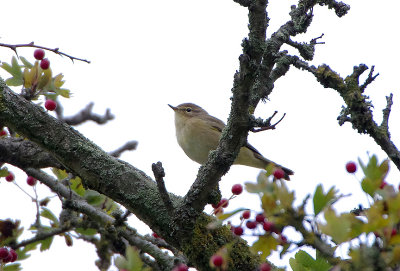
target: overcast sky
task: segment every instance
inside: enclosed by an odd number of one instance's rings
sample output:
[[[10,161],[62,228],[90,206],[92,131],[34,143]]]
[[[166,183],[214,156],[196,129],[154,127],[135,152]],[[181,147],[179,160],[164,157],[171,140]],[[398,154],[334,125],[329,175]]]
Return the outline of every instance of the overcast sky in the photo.
[[[76,128],[105,150],[110,151],[130,140],[139,140],[137,151],[123,154],[122,158],[152,176],[151,164],[162,160],[166,173],[167,190],[183,196],[195,178],[199,165],[187,158],[176,142],[173,113],[167,104],[177,105],[184,102],[192,102],[201,106],[211,114],[225,121],[229,113],[233,75],[238,66],[238,57],[241,52],[241,41],[247,34],[247,10],[232,1],[213,0],[193,1],[186,0],[120,1],[55,1],[2,0],[2,27],[0,31],[1,42],[10,44],[34,42],[39,45],[55,48],[73,56],[91,60],[91,64],[72,61],[47,52],[54,73],[62,72],[65,76],[66,85],[74,93],[71,99],[61,99],[66,115],[74,114],[91,101],[95,102],[95,112],[102,113],[109,107],[117,118],[105,126],[89,123]],[[249,140],[264,156],[294,170],[295,174],[288,186],[295,191],[299,202],[318,185],[323,182],[325,191],[334,185],[344,194],[353,194],[336,205],[339,210],[346,211],[355,207],[359,203],[366,204],[366,196],[362,193],[357,179],[345,172],[345,162],[359,158],[366,162],[369,154],[377,154],[382,161],[386,156],[369,136],[357,134],[348,123],[340,128],[336,119],[344,102],[334,90],[324,88],[309,74],[292,68],[288,74],[277,82],[268,102],[258,106],[256,117],[268,117],[276,110],[287,115],[276,130],[249,135]],[[398,25],[397,14],[400,2],[393,0],[379,2],[368,0],[347,0],[351,7],[349,14],[339,20],[333,12],[324,7],[316,7],[314,21],[307,34],[296,37],[296,41],[308,41],[324,33],[323,44],[316,47],[314,65],[325,63],[345,77],[352,72],[353,66],[363,63],[369,66],[374,65],[380,76],[366,91],[373,101],[376,121],[381,122],[381,111],[386,105],[386,96],[394,92],[394,102],[390,119],[390,129],[393,141],[398,144],[400,133],[399,125],[398,64],[400,60],[396,38]],[[55,247],[44,253],[35,252],[30,259],[21,262],[25,270],[97,270],[93,263],[96,258],[94,247],[78,241],[73,248],[67,248],[60,237],[55,239]],[[34,222],[35,208],[30,199],[12,185],[0,180],[0,201],[2,205],[0,218],[24,219],[25,229]],[[221,180],[222,193],[229,198],[232,184],[256,181],[259,170],[236,166]],[[270,26],[268,36],[289,19],[290,6],[297,1],[273,0],[269,5]],[[247,195],[243,195],[231,203],[232,209],[240,206],[260,210],[258,198]],[[0,61],[10,62],[13,52],[0,46]],[[388,182],[397,185],[400,179],[397,170],[393,166]],[[22,48],[17,51],[33,62],[33,49]],[[31,192],[25,183],[25,175],[19,174],[16,182]],[[44,196],[46,190],[42,185],[38,189]],[[1,77],[7,78],[9,74],[0,70]],[[297,52],[287,47],[292,54]]]

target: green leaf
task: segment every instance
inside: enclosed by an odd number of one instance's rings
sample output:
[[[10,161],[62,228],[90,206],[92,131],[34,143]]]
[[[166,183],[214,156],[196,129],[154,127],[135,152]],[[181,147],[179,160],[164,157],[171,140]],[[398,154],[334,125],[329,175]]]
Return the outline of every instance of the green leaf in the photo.
[[[76,232],[83,235],[93,235],[97,234],[97,230],[92,228],[86,228],[88,229],[80,228],[76,228],[75,231]]]
[[[23,84],[23,79],[21,78],[16,77],[12,77],[5,80],[5,81],[8,86],[19,86]]]
[[[140,257],[139,252],[138,250],[130,246],[129,245],[126,249],[125,253],[125,257],[117,257],[114,262],[116,266],[120,269],[125,269],[131,271],[148,271],[152,270],[148,268],[143,268],[143,263]]]
[[[76,177],[70,180],[70,186],[72,190],[82,197],[85,195],[85,191],[86,191],[82,184],[80,177]]]
[[[22,62],[26,68],[27,68],[31,69],[33,66],[33,64],[32,64],[23,57],[21,56],[19,57]]]
[[[48,85],[52,78],[52,73],[51,69],[46,69],[46,71],[45,69],[39,78],[38,84],[38,88],[40,89],[43,89]]]
[[[84,197],[87,202],[92,205],[97,206],[102,204],[105,200],[105,196],[101,194],[96,191],[92,190],[87,190],[85,193]]]
[[[249,209],[245,208],[240,208],[238,209],[237,209],[229,213],[225,213],[220,215],[217,215],[217,218],[220,220],[224,220],[238,213],[239,212],[241,212]]]
[[[70,98],[70,90],[61,88],[59,89],[58,90],[56,87],[55,92],[65,98]]]
[[[3,168],[1,168],[0,171],[0,177],[4,177],[8,176],[9,172],[7,168],[5,167]]]
[[[14,57],[13,56],[11,65],[8,64],[3,62],[1,66],[4,69],[12,75],[12,77],[6,80],[6,83],[11,86],[15,86],[22,85],[23,83],[23,74],[21,68],[18,63],[17,59]]]
[[[314,263],[315,270],[326,271],[331,270],[332,266],[321,254],[317,249],[316,253],[316,257],[315,264]]]
[[[312,267],[314,261],[313,257],[306,252],[302,250],[300,250],[295,254],[295,258],[302,266],[307,267]]]
[[[60,225],[59,224],[58,218],[53,214],[51,210],[45,207],[41,207],[42,210],[40,214],[41,216],[46,218],[52,221],[55,225],[56,226]]]
[[[318,256],[318,253],[317,255],[317,259],[315,259],[310,255],[306,252],[302,250],[299,250],[295,255],[295,257],[290,259],[289,261],[290,265],[291,266],[293,271],[326,271],[330,270],[331,266],[324,258]]]
[[[49,249],[52,243],[54,236],[52,236],[50,237],[40,241],[41,246],[40,249],[41,252]]]
[[[386,158],[380,165],[375,154],[369,160],[368,164],[365,166],[359,158],[360,165],[365,175],[363,179],[361,184],[363,191],[373,197],[376,192],[379,188],[381,184],[384,180],[389,170],[389,162]]]
[[[348,241],[358,236],[363,232],[365,227],[365,223],[350,213],[345,213],[338,215],[336,213],[332,208],[328,208],[325,212],[324,215],[326,222],[326,224],[319,223],[319,227],[324,234],[331,236],[333,243],[340,244],[344,242]]]
[[[260,236],[258,240],[252,245],[251,249],[255,254],[259,254],[263,260],[270,255],[272,251],[276,249],[279,243],[272,235],[266,235],[264,236]]]
[[[316,217],[328,204],[328,203],[332,202],[336,199],[336,195],[337,191],[336,191],[333,186],[326,194],[324,194],[322,184],[319,184],[316,189],[313,197],[314,213]]]
[[[22,269],[19,263],[14,263],[10,264],[6,264],[3,270],[6,271],[17,271],[22,270]]]
[[[62,170],[55,168],[50,169],[52,170],[52,171],[56,176],[58,180],[62,180],[68,177],[68,173],[64,170]]]

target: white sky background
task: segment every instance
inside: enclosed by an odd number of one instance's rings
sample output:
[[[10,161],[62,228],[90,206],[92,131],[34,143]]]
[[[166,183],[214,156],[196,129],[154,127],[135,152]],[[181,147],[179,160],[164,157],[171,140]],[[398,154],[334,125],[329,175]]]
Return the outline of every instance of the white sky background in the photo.
[[[10,44],[34,42],[40,46],[59,47],[62,52],[93,61],[89,64],[77,61],[74,65],[67,59],[46,51],[54,73],[63,72],[67,87],[74,93],[71,99],[61,99],[66,115],[74,114],[90,102],[95,101],[94,111],[103,114],[106,108],[110,108],[117,118],[105,126],[89,123],[76,128],[106,151],[112,151],[129,140],[139,140],[137,151],[123,154],[121,158],[152,176],[151,164],[162,160],[166,173],[166,184],[168,191],[184,196],[195,178],[199,165],[187,158],[176,142],[173,113],[167,104],[177,105],[184,102],[193,102],[201,106],[211,114],[225,121],[229,113],[233,75],[238,66],[238,57],[241,52],[241,41],[247,34],[247,10],[232,1],[205,0],[201,1],[65,1],[61,4],[53,1],[2,0],[2,27],[0,31],[1,42]],[[344,102],[334,90],[324,88],[309,74],[292,68],[286,76],[277,82],[268,102],[257,107],[256,116],[268,117],[276,110],[281,114],[287,114],[276,130],[249,135],[249,141],[265,156],[294,170],[295,174],[288,186],[295,191],[299,202],[307,194],[313,192],[317,184],[323,183],[325,191],[334,185],[344,194],[353,194],[337,203],[336,208],[346,212],[361,203],[366,205],[366,197],[361,191],[358,181],[345,172],[344,166],[347,161],[361,158],[367,162],[367,152],[378,155],[380,161],[386,157],[372,139],[353,130],[349,124],[340,127],[336,119]],[[381,122],[381,111],[386,105],[385,95],[394,92],[394,103],[390,120],[392,140],[399,144],[399,132],[400,106],[398,92],[398,64],[400,60],[396,40],[398,22],[396,13],[400,6],[400,2],[393,0],[378,2],[370,0],[346,0],[352,6],[349,14],[339,20],[333,11],[323,7],[315,7],[315,18],[307,34],[296,37],[296,41],[308,41],[323,34],[324,45],[316,46],[315,65],[326,63],[343,76],[350,74],[354,65],[365,63],[381,74],[366,92],[373,100],[376,121]],[[82,242],[75,242],[72,248],[66,247],[62,238],[56,238],[52,248],[44,253],[34,252],[32,257],[21,262],[25,270],[95,270],[95,248]],[[35,208],[29,198],[3,179],[0,183],[1,218],[23,219],[25,229],[34,222]],[[224,197],[229,197],[231,185],[256,180],[259,170],[235,165],[220,183]],[[270,0],[269,8],[270,24],[268,36],[289,19],[290,6],[297,1]],[[260,210],[258,198],[245,194],[230,203],[231,208],[244,207]],[[0,46],[0,61],[10,62],[13,52]],[[398,185],[400,178],[392,163],[392,170],[387,182]],[[19,54],[33,61],[33,49],[18,49]],[[30,192],[23,174],[18,174],[16,181]],[[46,188],[39,184],[39,193],[45,195]],[[0,71],[2,78],[8,78],[6,71]],[[291,53],[297,52],[288,47]]]

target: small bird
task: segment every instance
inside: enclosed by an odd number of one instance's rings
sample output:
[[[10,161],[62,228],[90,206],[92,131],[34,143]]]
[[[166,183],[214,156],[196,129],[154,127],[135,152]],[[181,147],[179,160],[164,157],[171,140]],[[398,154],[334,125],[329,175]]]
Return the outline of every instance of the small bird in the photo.
[[[224,122],[210,115],[202,108],[192,103],[184,103],[175,107],[168,104],[175,111],[175,123],[177,142],[189,158],[200,164],[204,164],[207,160],[210,151],[217,148],[222,131],[225,126]],[[257,168],[264,169],[271,163],[284,171],[286,180],[290,180],[289,175],[293,175],[293,171],[274,162],[262,156],[254,147],[247,143],[245,146],[241,147],[239,154],[233,163]]]

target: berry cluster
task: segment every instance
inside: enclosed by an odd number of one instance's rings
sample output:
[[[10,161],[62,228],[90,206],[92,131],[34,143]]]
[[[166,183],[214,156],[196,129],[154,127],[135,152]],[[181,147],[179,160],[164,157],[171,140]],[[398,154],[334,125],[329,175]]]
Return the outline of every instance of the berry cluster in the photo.
[[[37,178],[36,180],[34,177],[30,176],[28,176],[26,181],[28,185],[33,186],[35,186],[37,182]],[[14,173],[10,172],[9,173],[5,178],[7,182],[13,182],[15,179]]]
[[[212,205],[212,206],[214,209],[213,213],[216,214],[222,214],[223,212],[223,208],[224,208],[228,207],[229,203],[229,200],[233,199],[236,196],[241,194],[243,190],[243,186],[240,184],[235,184],[234,186],[233,184],[231,191],[232,191],[232,195],[229,199],[223,198],[220,201],[217,205],[213,204]]]
[[[5,264],[3,263],[15,262],[17,259],[17,254],[13,249],[4,247],[1,247],[0,250],[0,263]]]
[[[44,58],[45,54],[45,51],[41,49],[36,49],[34,52],[34,57],[35,59],[40,61],[40,67],[44,70],[45,70],[49,69],[50,65],[50,61],[46,58]],[[45,103],[45,108],[50,111],[54,111],[56,109],[57,105],[57,104],[54,100],[48,99]]]
[[[50,61],[46,58],[44,58],[45,54],[45,51],[41,49],[36,49],[34,52],[34,58],[38,60],[40,60],[40,66],[43,70],[47,70],[50,66]]]

